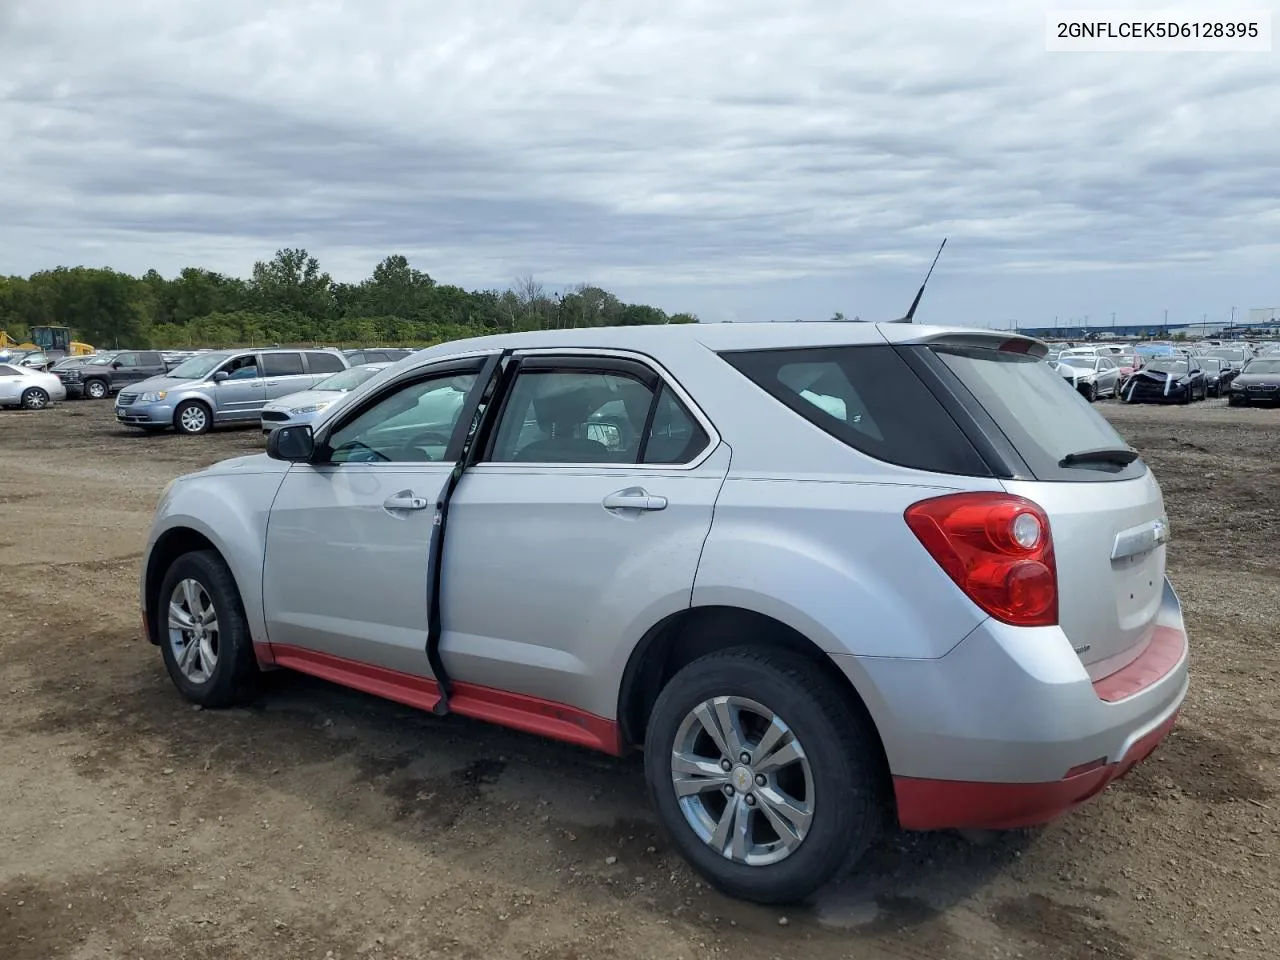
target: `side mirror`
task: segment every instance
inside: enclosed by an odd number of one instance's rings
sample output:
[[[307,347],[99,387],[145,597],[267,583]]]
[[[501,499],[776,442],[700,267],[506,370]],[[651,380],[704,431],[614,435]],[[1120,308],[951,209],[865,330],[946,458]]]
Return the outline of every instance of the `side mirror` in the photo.
[[[225,371],[220,371],[215,373],[213,378],[214,382],[219,383],[226,381],[230,378],[230,374]]]
[[[300,424],[277,428],[268,435],[266,452],[270,458],[291,462],[309,462],[315,454],[315,443],[310,425]]]
[[[122,363],[118,361],[113,361],[111,365],[113,369],[119,369],[122,365]]]

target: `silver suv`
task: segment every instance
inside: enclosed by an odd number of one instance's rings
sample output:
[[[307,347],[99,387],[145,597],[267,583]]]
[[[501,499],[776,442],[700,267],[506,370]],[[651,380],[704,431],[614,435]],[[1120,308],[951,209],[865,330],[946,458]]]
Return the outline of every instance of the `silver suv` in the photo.
[[[175,481],[162,497],[141,568],[141,603],[146,631],[183,696],[212,707],[244,697],[260,670],[289,668],[428,710],[484,719],[614,754],[641,748],[655,812],[690,863],[721,890],[764,903],[803,899],[866,849],[888,813],[905,829],[1021,827],[1046,822],[1090,798],[1149,754],[1172,727],[1186,693],[1188,644],[1179,602],[1164,574],[1168,525],[1157,481],[1103,418],[1043,361],[1044,344],[1010,334],[898,324],[801,323],[557,330],[438,345],[379,373],[306,424],[273,431],[266,455],[236,459]]]
[[[257,423],[265,402],[307,389],[323,378],[349,367],[346,358],[337,350],[268,349],[200,352],[163,375],[129,386],[117,395],[115,411],[119,423],[151,430],[173,429],[186,434],[203,434],[216,424]]]

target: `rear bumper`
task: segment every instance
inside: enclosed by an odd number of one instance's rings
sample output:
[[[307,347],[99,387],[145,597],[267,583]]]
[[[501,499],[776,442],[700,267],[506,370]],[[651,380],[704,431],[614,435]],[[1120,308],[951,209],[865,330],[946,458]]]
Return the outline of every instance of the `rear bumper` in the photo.
[[[1089,799],[1149,755],[1174,725],[1188,688],[1188,645],[1180,605],[1167,581],[1157,622],[1142,652],[1124,667],[1094,681],[1059,628],[1013,628],[987,621],[945,656],[934,660],[836,657],[862,695],[882,737],[892,776],[900,823],[905,829],[1012,828],[1047,822]]]

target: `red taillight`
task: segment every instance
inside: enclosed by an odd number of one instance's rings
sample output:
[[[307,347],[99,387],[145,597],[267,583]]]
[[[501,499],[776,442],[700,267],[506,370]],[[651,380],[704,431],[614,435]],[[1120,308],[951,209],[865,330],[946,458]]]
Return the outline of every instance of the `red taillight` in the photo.
[[[1018,626],[1046,626],[1058,623],[1058,595],[1051,534],[1047,516],[1036,503],[1007,493],[957,493],[918,502],[905,511],[906,522],[933,558],[974,603],[996,619]]]

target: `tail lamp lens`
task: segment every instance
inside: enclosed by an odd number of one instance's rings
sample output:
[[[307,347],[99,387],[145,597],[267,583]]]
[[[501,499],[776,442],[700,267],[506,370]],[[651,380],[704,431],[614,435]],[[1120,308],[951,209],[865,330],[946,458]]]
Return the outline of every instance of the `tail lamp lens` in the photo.
[[[905,520],[930,555],[973,602],[994,618],[1018,626],[1044,626],[1058,623],[1058,590],[1050,527],[1044,511],[1034,502],[1007,493],[958,493],[919,502],[906,509]]]

